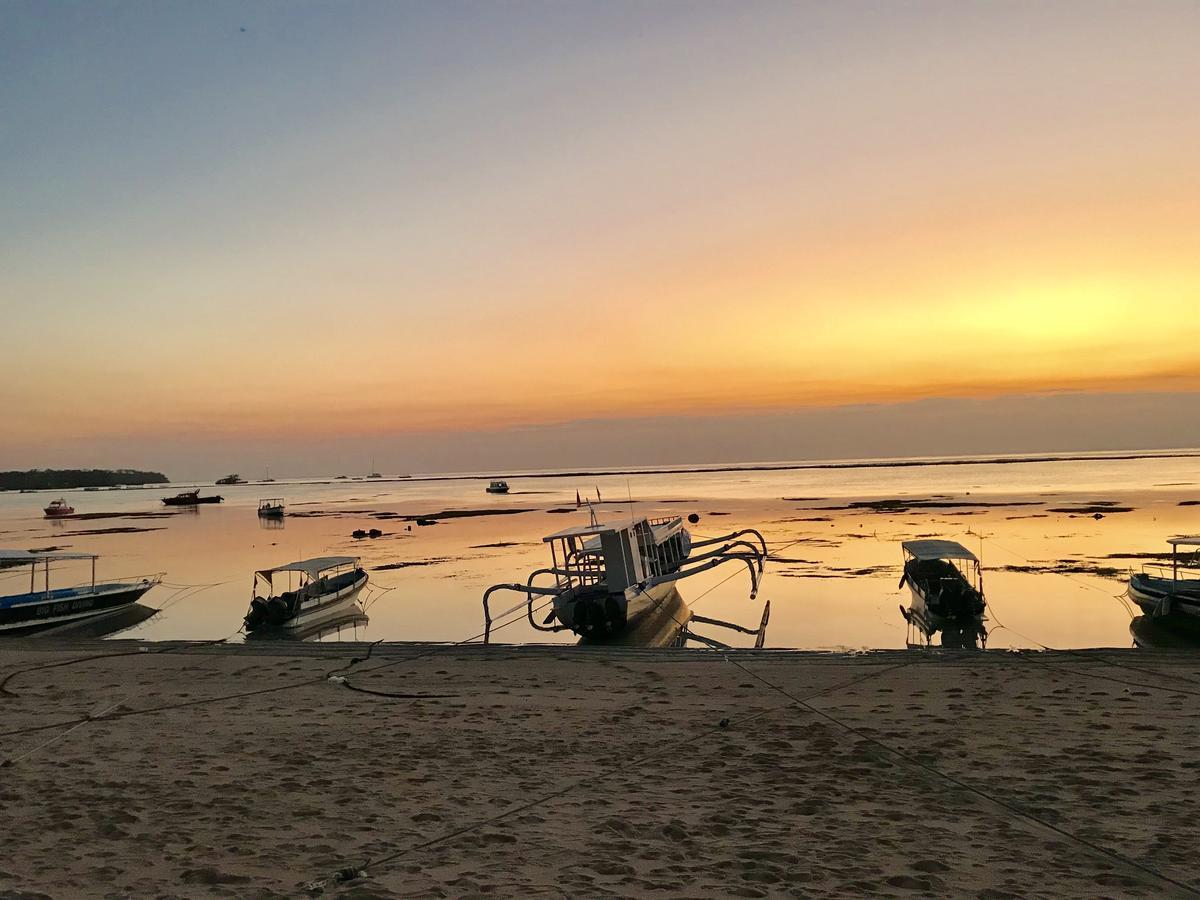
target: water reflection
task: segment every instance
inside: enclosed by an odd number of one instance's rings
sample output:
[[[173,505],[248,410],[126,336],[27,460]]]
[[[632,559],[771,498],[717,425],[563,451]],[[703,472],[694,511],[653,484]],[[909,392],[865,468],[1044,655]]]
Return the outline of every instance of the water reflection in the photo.
[[[331,554],[361,555],[374,585],[395,590],[369,609],[371,637],[400,641],[458,641],[480,632],[480,593],[499,579],[519,577],[547,564],[544,535],[588,520],[574,505],[576,487],[600,488],[605,498],[632,495],[638,515],[698,517],[697,537],[759,526],[772,545],[761,596],[771,598],[770,646],[795,648],[849,649],[905,646],[896,594],[898,542],[939,536],[960,541],[983,561],[988,605],[1009,629],[996,628],[988,647],[1036,646],[1034,642],[1066,648],[1130,646],[1130,616],[1113,596],[1125,592],[1129,569],[1162,556],[1164,534],[1196,532],[1199,492],[1193,459],[879,469],[598,475],[583,481],[532,477],[521,480],[524,493],[481,500],[487,480],[352,484],[348,481],[288,485],[286,531],[265,530],[257,515],[261,486],[231,486],[224,504],[166,510],[158,500],[164,489],[64,494],[80,513],[102,513],[113,521],[43,521],[46,495],[0,493],[0,546],[96,553],[117,560],[114,576],[165,570],[173,584],[199,586],[141,625],[136,635],[151,640],[218,639],[232,632],[245,612],[251,572],[281,559]],[[746,602],[747,575],[722,583],[728,568],[699,576],[683,588],[693,613],[750,626],[757,614]],[[575,634],[535,631],[521,609],[501,635],[505,643],[576,643]],[[709,627],[692,616],[688,631],[746,647],[756,638]],[[1098,499],[1121,505],[1092,515],[1080,510]],[[432,527],[417,527],[414,520],[456,510]],[[375,541],[353,541],[354,529],[383,531]],[[629,509],[607,501],[601,509],[623,519]],[[165,605],[167,587],[150,598]],[[486,504],[489,515],[464,514]]]
[[[285,518],[281,516],[280,517],[260,516],[258,518],[259,529],[264,530],[283,530],[285,526]]]
[[[58,625],[53,625],[24,636],[36,638],[49,638],[73,640],[85,640],[116,636],[145,622],[158,614],[160,610],[135,603],[112,612]]]
[[[247,634],[245,639],[249,642],[270,641],[313,641],[332,640],[357,641],[366,638],[360,632],[369,624],[370,619],[360,602],[352,599],[349,603],[341,605],[320,620],[295,627],[263,628]]]
[[[764,602],[757,627],[748,627],[724,620],[698,615],[690,608],[676,587],[671,586],[661,598],[630,622],[625,630],[617,636],[598,638],[580,637],[579,645],[589,645],[658,648],[681,648],[691,643],[716,649],[730,649],[730,645],[714,637],[712,633],[731,632],[755,636],[755,648],[763,647],[770,611],[770,601]],[[697,624],[705,627],[700,633],[694,629]]]
[[[1135,646],[1144,649],[1193,649],[1200,648],[1200,632],[1193,628],[1180,628],[1161,617],[1142,615],[1133,618],[1130,623],[1129,630]]]

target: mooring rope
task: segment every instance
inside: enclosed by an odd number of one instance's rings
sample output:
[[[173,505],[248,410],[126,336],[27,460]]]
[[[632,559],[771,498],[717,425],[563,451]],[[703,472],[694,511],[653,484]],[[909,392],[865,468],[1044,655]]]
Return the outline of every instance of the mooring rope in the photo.
[[[632,760],[621,759],[595,773],[590,773],[570,782],[563,787],[443,834],[381,856],[370,858],[360,866],[344,867],[332,876],[335,881],[348,880],[370,870],[374,870],[418,851],[447,842],[490,824],[495,824],[527,810],[543,805],[583,785],[596,783],[623,770],[633,769],[656,757],[689,745],[702,745],[703,740],[730,727],[742,725],[788,707],[784,704],[767,708],[735,720],[724,719],[692,732],[677,740],[658,745],[641,756]],[[812,693],[807,699],[813,699],[851,687],[865,681],[913,664],[918,661],[914,659],[874,671]]]
[[[107,713],[102,716],[84,717],[8,730],[0,733],[0,738],[64,727],[102,719],[107,720],[143,715],[281,692],[327,682],[347,667],[343,666],[321,675],[286,684],[254,689],[206,698],[200,698],[152,707]],[[176,645],[160,650],[149,651],[144,649],[122,653],[102,654],[18,670],[6,677],[4,684],[11,678],[26,672],[100,659],[149,653],[160,653],[219,643],[229,639],[225,637],[214,641]],[[413,655],[401,657],[361,671],[367,673],[435,655],[482,638],[483,632],[451,644],[433,646]],[[492,631],[497,631],[523,619],[523,614],[493,626]],[[534,613],[544,609],[552,600],[534,609]],[[347,682],[342,680],[333,682],[346,687]]]
[[[1014,815],[1048,829],[1100,855],[1181,890],[1192,896],[1200,896],[1200,890],[1138,861],[1058,826],[1033,813],[983,790],[867,733],[860,728],[840,720],[832,714],[811,705],[807,699],[798,696],[745,666],[727,654],[722,653],[723,657],[734,666],[789,699],[795,704],[907,763],[912,767],[940,779],[989,802]]]

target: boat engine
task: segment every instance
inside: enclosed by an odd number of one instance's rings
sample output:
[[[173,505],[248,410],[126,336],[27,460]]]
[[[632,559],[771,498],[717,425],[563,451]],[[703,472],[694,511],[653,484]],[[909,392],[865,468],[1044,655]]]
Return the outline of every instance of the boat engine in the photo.
[[[586,596],[577,598],[573,604],[572,615],[572,630],[581,637],[602,638],[619,634],[627,625],[626,610],[614,595],[608,594],[603,596]]]
[[[266,623],[268,615],[268,607],[266,602],[260,597],[254,597],[251,602],[250,608],[244,619],[245,626],[248,632],[259,628]]]
[[[266,603],[266,617],[267,621],[270,625],[277,626],[283,624],[290,616],[290,610],[289,606],[285,600],[279,597],[273,597]]]

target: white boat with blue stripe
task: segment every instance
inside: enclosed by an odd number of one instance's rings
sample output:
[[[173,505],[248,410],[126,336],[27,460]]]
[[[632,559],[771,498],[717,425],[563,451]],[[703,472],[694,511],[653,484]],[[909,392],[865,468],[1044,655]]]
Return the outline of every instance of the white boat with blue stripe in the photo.
[[[12,635],[32,632],[71,621],[104,614],[135,603],[162,580],[162,573],[139,578],[114,581],[98,581],[96,577],[96,563],[100,556],[91,554],[0,549],[0,577],[6,582],[23,577],[25,567],[29,570],[28,592],[0,595],[0,634]],[[77,578],[82,575],[81,567],[65,564],[90,562],[90,576],[76,585],[57,588],[51,587],[51,569],[75,568]]]

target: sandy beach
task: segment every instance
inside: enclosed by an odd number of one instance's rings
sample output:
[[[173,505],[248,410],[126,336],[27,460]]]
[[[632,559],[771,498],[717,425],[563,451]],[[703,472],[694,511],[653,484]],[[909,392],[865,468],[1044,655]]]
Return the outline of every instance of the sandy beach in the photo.
[[[717,653],[526,647],[452,648],[384,643],[368,654],[366,645],[206,646],[109,641],[61,648],[16,641],[1,649],[0,799],[6,822],[0,889],[7,896],[294,896],[306,893],[360,897],[499,895],[769,896],[774,895],[1142,896],[1199,892],[1194,805],[1199,785],[1192,696],[1200,691],[1200,661],[1188,653],[1109,651],[1050,654],[890,652],[851,655],[774,652]]]

